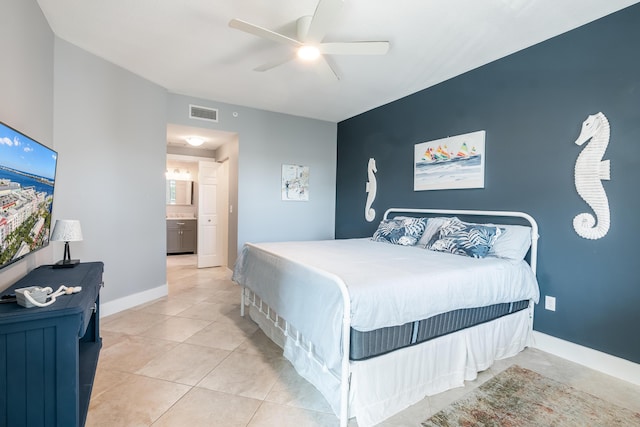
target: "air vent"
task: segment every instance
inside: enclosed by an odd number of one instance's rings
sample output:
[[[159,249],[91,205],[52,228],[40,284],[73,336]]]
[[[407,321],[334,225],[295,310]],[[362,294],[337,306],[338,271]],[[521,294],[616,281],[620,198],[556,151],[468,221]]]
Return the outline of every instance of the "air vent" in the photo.
[[[189,118],[204,120],[214,122],[218,122],[218,109],[209,108],[195,105],[189,105]]]

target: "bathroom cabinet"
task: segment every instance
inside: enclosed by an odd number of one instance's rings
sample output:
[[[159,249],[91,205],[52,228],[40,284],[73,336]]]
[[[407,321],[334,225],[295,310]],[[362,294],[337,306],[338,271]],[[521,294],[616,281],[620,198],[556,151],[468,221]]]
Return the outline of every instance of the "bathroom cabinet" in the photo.
[[[167,254],[192,253],[196,253],[197,243],[197,220],[193,219],[167,219],[167,227],[166,231],[167,237]]]

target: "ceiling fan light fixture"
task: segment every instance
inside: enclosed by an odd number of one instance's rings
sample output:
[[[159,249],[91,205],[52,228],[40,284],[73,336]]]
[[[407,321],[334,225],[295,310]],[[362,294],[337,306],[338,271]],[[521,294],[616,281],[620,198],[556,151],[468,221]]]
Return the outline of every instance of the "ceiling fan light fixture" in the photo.
[[[320,54],[319,50],[316,46],[308,45],[304,45],[297,49],[297,56],[301,59],[307,61],[313,61],[319,58]]]
[[[188,144],[195,147],[200,146],[204,143],[204,140],[202,138],[196,137],[188,137],[186,140]]]
[[[389,41],[344,41],[324,42],[327,31],[332,28],[345,0],[317,0],[318,2],[313,16],[305,15],[296,20],[296,33],[294,37],[279,33],[239,19],[232,19],[228,22],[230,27],[275,43],[291,48],[290,53],[285,56],[281,54],[253,70],[263,72],[281,65],[291,60],[307,61],[308,65],[321,69],[321,73],[339,80],[339,75],[332,63],[332,55],[385,55],[389,49]]]

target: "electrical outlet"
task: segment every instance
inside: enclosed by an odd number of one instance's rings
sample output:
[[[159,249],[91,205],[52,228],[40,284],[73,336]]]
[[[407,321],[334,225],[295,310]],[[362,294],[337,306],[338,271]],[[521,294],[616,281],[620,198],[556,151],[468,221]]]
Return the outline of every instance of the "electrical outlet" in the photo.
[[[552,296],[547,296],[549,295],[545,296],[545,309],[552,311],[555,311],[556,309],[556,298]]]

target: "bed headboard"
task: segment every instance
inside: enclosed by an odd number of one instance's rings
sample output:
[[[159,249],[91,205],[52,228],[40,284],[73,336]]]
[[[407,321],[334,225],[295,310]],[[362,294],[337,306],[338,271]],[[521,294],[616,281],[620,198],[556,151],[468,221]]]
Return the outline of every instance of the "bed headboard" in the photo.
[[[532,216],[524,212],[508,211],[493,211],[471,210],[439,209],[402,208],[388,208],[384,214],[383,219],[388,219],[389,214],[396,214],[400,213],[409,214],[426,214],[449,215],[458,215],[478,217],[501,217],[520,218],[525,220],[531,228],[531,243],[529,263],[535,275],[537,264],[537,244],[539,236],[537,223]]]

